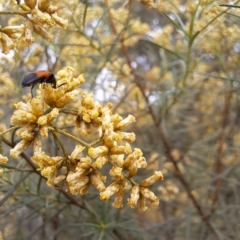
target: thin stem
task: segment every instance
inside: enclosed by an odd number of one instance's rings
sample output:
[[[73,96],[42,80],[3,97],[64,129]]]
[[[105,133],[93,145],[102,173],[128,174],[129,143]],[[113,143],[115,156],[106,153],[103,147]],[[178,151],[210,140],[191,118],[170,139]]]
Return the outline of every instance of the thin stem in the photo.
[[[57,132],[77,142],[88,148],[92,147],[91,146],[91,144],[89,144],[82,140],[64,131],[54,127],[53,125],[52,129],[50,128],[49,127],[50,131]]]
[[[66,160],[67,158],[68,160],[68,156],[66,150],[59,137],[56,133],[57,132],[51,131],[54,136],[57,140],[60,145],[61,148],[64,156]]]
[[[91,147],[95,145],[103,140],[103,138],[99,138],[99,139],[91,143],[90,144]]]
[[[18,126],[13,126],[15,127],[10,127],[12,128],[7,129],[4,131],[0,133],[0,138],[5,134],[9,132],[18,128],[20,127]]]
[[[58,111],[64,113],[69,114],[76,115],[77,116],[78,115],[78,111],[74,109],[63,108]]]

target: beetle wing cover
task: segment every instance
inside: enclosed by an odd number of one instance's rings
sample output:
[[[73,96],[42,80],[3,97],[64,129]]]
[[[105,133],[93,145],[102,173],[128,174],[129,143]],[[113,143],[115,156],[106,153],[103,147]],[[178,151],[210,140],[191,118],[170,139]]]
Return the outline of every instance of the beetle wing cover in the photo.
[[[46,71],[35,71],[37,72],[33,72],[25,76],[22,81],[22,87],[27,87],[36,85],[36,84],[44,82],[46,78],[50,76],[51,74],[50,72]]]

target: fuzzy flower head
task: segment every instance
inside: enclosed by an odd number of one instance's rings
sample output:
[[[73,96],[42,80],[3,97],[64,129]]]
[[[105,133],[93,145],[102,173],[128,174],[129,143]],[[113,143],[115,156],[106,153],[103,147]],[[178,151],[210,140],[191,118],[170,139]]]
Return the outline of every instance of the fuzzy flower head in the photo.
[[[76,120],[76,127],[78,128],[81,135],[84,136],[92,132],[91,128],[92,125],[96,126],[100,126],[102,123],[100,116],[102,112],[102,106],[96,101],[94,101],[93,97],[93,93],[82,92],[82,98],[81,103],[79,107],[78,114]]]
[[[45,114],[44,113],[44,102],[40,99],[33,98],[32,100],[27,103],[20,102],[14,105],[17,109],[13,114],[11,118],[11,124],[19,126],[21,128],[17,131],[17,135],[21,138],[30,141],[33,139],[34,131],[35,128],[38,127],[39,131],[43,138],[49,137],[48,136],[48,125],[49,125],[55,120],[58,115],[58,109],[53,109],[49,113]]]
[[[57,176],[57,172],[59,168],[60,169],[63,159],[61,156],[52,157],[48,156],[45,152],[42,152],[38,154],[33,156],[32,159],[32,160],[36,161],[39,167],[39,169],[38,169],[43,177],[47,178],[47,185],[50,186],[55,186],[53,185],[57,182],[55,181],[59,182],[59,179],[56,180]],[[59,177],[63,180],[65,178]]]
[[[32,23],[26,25],[26,32],[28,32],[28,37],[25,37],[24,41],[31,43],[33,39],[31,36],[33,31],[49,41],[53,41],[53,35],[49,33],[49,29],[47,28],[51,28],[55,26],[56,24],[63,28],[66,28],[68,24],[68,21],[58,16],[57,12],[58,8],[56,6],[50,5],[50,2],[45,0],[38,0],[40,1],[32,0],[25,0],[24,10],[26,11],[30,11],[31,14],[29,20]]]
[[[2,51],[5,55],[6,54],[11,50],[14,49],[15,45],[15,40],[19,39],[22,35],[24,30],[24,25],[19,25],[21,26],[8,26],[2,29],[0,25],[0,43],[2,46]]]
[[[40,85],[40,89],[45,103],[51,107],[61,108],[65,107],[68,103],[76,99],[79,93],[77,89],[79,85],[85,82],[83,75],[79,75],[76,79],[73,76],[74,69],[70,67],[66,67],[64,70],[60,70],[56,75],[57,83],[57,87],[55,88],[50,84],[46,83]]]

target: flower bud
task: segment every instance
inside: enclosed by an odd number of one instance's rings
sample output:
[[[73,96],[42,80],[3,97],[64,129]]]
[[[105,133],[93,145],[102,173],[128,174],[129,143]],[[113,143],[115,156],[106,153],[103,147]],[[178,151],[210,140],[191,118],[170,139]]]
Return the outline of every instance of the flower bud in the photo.
[[[132,207],[130,208],[135,208],[137,204],[138,200],[140,196],[139,186],[133,186],[131,192],[130,198],[127,199],[128,203],[128,206]]]
[[[110,157],[114,163],[115,161],[119,167],[123,168],[124,158],[124,154],[121,154],[117,155],[110,155]]]
[[[36,8],[31,11],[32,15],[32,16],[31,20],[35,23],[40,26],[44,26],[42,25],[46,24],[51,27],[55,25],[55,22],[54,21],[48,13],[40,11],[40,10]]]
[[[30,9],[34,9],[36,5],[37,1],[38,0],[24,0],[25,3]]]
[[[134,163],[128,168],[129,172],[128,178],[129,177],[130,178],[136,175],[138,169],[137,166],[136,162],[132,162]]]
[[[51,112],[47,114],[47,120],[48,124],[53,122],[58,116],[59,114],[59,110],[56,108],[54,108],[54,110],[53,108]]]
[[[152,191],[147,188],[140,187],[140,192],[144,197],[145,198],[154,206],[160,205],[159,204],[159,200]]]
[[[140,157],[140,158],[136,160],[137,167],[139,168],[143,168],[147,167],[147,163],[145,158],[144,157]]]
[[[66,179],[66,176],[64,175],[61,175],[57,176],[54,180],[54,185],[56,185]]]
[[[51,13],[51,16],[55,22],[57,24],[63,28],[66,29],[68,25],[68,20],[66,20],[58,16],[57,13],[53,13],[52,15]]]
[[[82,195],[84,195],[88,193],[88,190],[91,185],[91,184],[90,180],[88,183],[83,186],[79,189],[79,193]]]
[[[20,38],[23,33],[24,29],[24,25],[19,25],[21,26],[8,26],[2,29],[1,31],[7,34],[10,38],[15,39],[16,39]]]
[[[48,41],[51,42],[53,41],[54,36],[47,31],[42,27],[40,25],[34,24],[33,27],[34,32],[38,34]]]
[[[141,182],[140,186],[143,187],[148,187],[156,182],[156,181],[163,180],[163,175],[161,171],[155,171],[153,176],[150,177]]]
[[[105,154],[105,156],[101,156],[96,159],[96,160],[92,165],[93,168],[97,170],[101,169],[103,166],[104,165],[108,162],[108,158]]]
[[[80,153],[82,153],[82,151],[86,148],[81,145],[76,145],[75,148],[71,154],[70,159],[72,160],[76,159],[80,157]]]
[[[88,152],[89,156],[93,158],[97,158],[97,157],[106,155],[108,152],[108,148],[105,146],[98,146],[100,147],[93,148],[89,148]]]
[[[25,23],[24,38],[23,38],[25,42],[27,42],[29,44],[33,43],[35,39],[32,34],[33,32],[33,25],[30,19],[26,19]]]
[[[5,55],[6,54],[11,50],[14,49],[15,45],[11,38],[6,35],[5,33],[1,32],[0,33],[0,41],[2,45],[2,51]]]
[[[16,131],[16,134],[19,138],[24,139],[28,141],[29,141],[33,140],[34,136],[33,129],[34,131],[34,128],[38,125],[34,124],[29,124],[27,125],[23,127],[22,127]]]
[[[117,180],[121,180],[125,179],[125,178],[122,172],[123,169],[119,167],[113,166],[109,173],[109,174],[115,178]]]
[[[123,206],[124,192],[124,188],[122,187],[121,186],[119,190],[115,195],[115,199],[112,205],[116,208],[122,208]]]
[[[147,210],[146,201],[143,195],[140,194],[139,203],[139,207],[140,211],[146,211]]]
[[[41,175],[47,178],[47,185],[50,186],[54,186],[54,181],[56,177],[57,171],[57,169],[55,165],[53,166],[48,166],[43,168],[41,172]]]
[[[0,154],[0,164],[6,164],[8,162],[8,158],[3,156],[4,155]]]
[[[31,144],[31,141],[23,140],[19,142],[14,148],[10,150],[10,156],[17,159],[22,152]]]
[[[121,186],[118,182],[113,182],[112,184],[107,187],[105,191],[101,192],[100,193],[100,198],[102,201],[106,201],[114,194],[119,191],[119,190]]]
[[[87,185],[89,181],[89,177],[87,176],[83,176],[83,177],[76,179],[70,182],[68,182],[69,192],[74,195],[78,195],[77,194],[81,188],[82,188],[86,185]]]
[[[42,11],[42,12],[46,12],[50,5],[50,1],[48,0],[38,0],[38,9]]]
[[[122,141],[123,140],[133,143],[131,142],[134,142],[136,137],[134,133],[121,132]]]
[[[96,172],[92,174],[91,173],[90,180],[91,182],[96,189],[100,192],[102,192],[106,190],[106,188],[104,184],[106,181],[106,177],[104,177],[100,172]]]
[[[110,153],[113,154],[130,154],[132,151],[131,146],[127,143],[125,143],[125,146],[115,146],[110,149]]]
[[[125,128],[132,123],[136,121],[134,116],[130,115],[128,115],[128,117],[124,119],[117,124],[115,129],[117,130],[121,130]]]

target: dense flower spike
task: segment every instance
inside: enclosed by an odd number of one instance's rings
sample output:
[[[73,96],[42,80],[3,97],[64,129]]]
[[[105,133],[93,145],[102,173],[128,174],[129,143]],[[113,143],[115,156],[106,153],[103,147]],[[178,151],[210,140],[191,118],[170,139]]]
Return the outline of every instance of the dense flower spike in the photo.
[[[18,125],[20,128],[17,132],[18,137],[29,140],[30,141],[34,138],[35,130],[37,127],[43,138],[47,138],[48,136],[48,130],[47,126],[50,125],[55,120],[59,113],[58,114],[58,109],[54,109],[48,113],[44,115],[44,104],[43,100],[34,98],[29,102],[26,104],[22,102],[15,104],[15,106],[17,109],[14,113],[11,119],[11,124],[16,125]]]
[[[37,163],[41,175],[47,179],[47,185],[51,187],[65,183],[66,190],[73,195],[82,194],[87,194],[88,190],[91,185],[99,192],[101,201],[107,201],[111,196],[115,195],[113,206],[117,208],[123,208],[124,197],[127,185],[131,187],[131,195],[128,199],[128,205],[135,208],[138,202],[140,210],[147,210],[146,200],[153,206],[158,205],[159,199],[147,188],[159,180],[164,180],[161,171],[155,171],[153,175],[138,184],[133,180],[139,169],[147,167],[147,162],[140,148],[132,148],[130,144],[135,141],[135,134],[124,131],[131,123],[135,122],[135,118],[131,115],[125,118],[117,114],[112,114],[112,109],[113,105],[110,102],[103,107],[99,102],[94,101],[93,94],[84,92],[80,93],[78,89],[79,85],[85,81],[82,74],[74,78],[74,69],[69,66],[55,74],[56,81],[56,88],[50,83],[41,83],[39,86],[40,91],[38,97],[32,99],[26,103],[22,102],[15,104],[16,109],[11,119],[11,123],[16,129],[16,136],[22,140],[10,151],[10,155],[15,158],[18,158],[20,154],[32,144],[33,150],[32,160]],[[60,117],[66,116],[63,114],[71,114],[75,119],[75,125],[76,129],[80,130],[81,135],[89,135],[94,129],[98,131],[99,137],[94,143],[87,143],[75,136],[62,129],[58,129],[55,122],[62,121]],[[63,155],[50,156],[44,152],[45,146],[42,139],[47,138],[52,134],[56,145],[56,149],[61,148]],[[61,136],[65,136],[77,143],[70,154],[68,154],[62,141]],[[107,177],[102,175],[101,171],[107,164],[112,166],[109,172],[109,176],[115,180],[107,187],[105,186]],[[78,103],[78,109],[66,108],[67,104],[79,99],[79,94],[81,98]],[[39,10],[35,10],[36,18],[46,19],[45,25],[50,19],[48,15],[42,15]],[[29,1],[27,7],[34,7],[34,1]],[[6,158],[1,157],[2,161],[7,162]]]
[[[78,91],[76,88],[81,84],[85,82],[83,75],[80,75],[76,78],[73,77],[74,69],[70,67],[66,67],[65,69],[60,71],[56,76],[57,80],[58,80],[57,85],[61,86],[56,88],[55,88],[50,84],[44,84],[40,85],[40,87],[44,101],[50,106],[53,107],[61,108],[65,107],[68,103],[74,100],[78,97]]]
[[[2,46],[2,52],[6,54],[11,50],[18,46],[16,39],[17,40],[21,40],[21,37],[24,36],[22,39],[29,44],[33,43],[35,39],[33,36],[33,31],[49,41],[52,42],[54,37],[49,31],[49,29],[52,29],[56,24],[65,29],[68,25],[68,21],[59,16],[57,13],[58,7],[51,5],[48,1],[25,0],[23,4],[19,4],[19,8],[23,10],[18,13],[26,19],[20,26],[9,26],[2,29],[0,25],[0,43]]]

